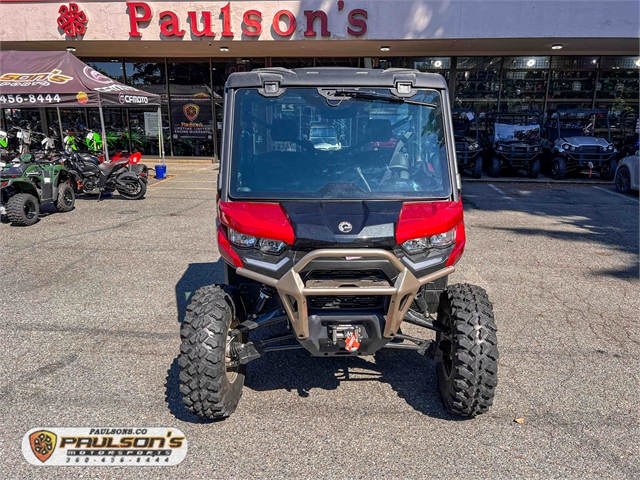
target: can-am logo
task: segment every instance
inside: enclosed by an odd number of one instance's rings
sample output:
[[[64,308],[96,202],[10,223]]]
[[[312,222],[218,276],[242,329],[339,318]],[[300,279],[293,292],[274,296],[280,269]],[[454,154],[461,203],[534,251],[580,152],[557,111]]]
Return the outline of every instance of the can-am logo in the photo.
[[[144,96],[128,95],[121,93],[118,98],[119,98],[119,102],[122,104],[132,104],[130,103],[139,104],[147,104],[148,102],[148,98]]]
[[[89,66],[85,66],[83,70],[84,75],[93,80],[99,83],[105,84],[109,84],[114,83],[112,79],[95,70]]]

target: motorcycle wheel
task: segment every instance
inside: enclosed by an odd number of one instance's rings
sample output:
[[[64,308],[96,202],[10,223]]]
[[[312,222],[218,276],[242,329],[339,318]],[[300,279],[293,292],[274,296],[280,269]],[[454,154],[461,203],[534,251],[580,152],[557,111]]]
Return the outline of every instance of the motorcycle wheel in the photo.
[[[118,188],[118,193],[125,198],[131,200],[135,200],[142,199],[146,193],[147,187],[146,183],[141,179],[139,178],[135,180],[126,180],[127,188]]]

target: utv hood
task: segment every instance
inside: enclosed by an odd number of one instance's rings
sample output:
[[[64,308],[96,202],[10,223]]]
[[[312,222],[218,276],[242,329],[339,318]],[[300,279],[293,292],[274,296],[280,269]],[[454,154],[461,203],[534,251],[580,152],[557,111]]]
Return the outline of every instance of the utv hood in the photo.
[[[576,136],[572,137],[567,137],[562,139],[564,143],[568,143],[573,146],[577,147],[588,146],[596,146],[605,147],[610,144],[606,139],[597,137],[583,136]]]

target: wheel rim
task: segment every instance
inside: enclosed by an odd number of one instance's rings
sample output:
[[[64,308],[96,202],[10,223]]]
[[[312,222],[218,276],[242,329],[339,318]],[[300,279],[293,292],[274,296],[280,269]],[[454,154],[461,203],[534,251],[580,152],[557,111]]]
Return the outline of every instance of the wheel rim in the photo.
[[[439,349],[443,352],[442,361],[441,360],[444,375],[447,379],[451,379],[453,368],[453,351],[452,344],[453,333],[451,330],[451,317],[447,315],[443,322],[444,324],[448,326],[450,330],[446,332],[439,332]]]
[[[126,187],[127,192],[126,193],[130,195],[136,195],[140,193],[142,186],[141,188],[140,182],[136,181],[134,182],[127,182]]]
[[[559,163],[556,161],[554,161],[552,165],[552,175],[556,176],[559,170]]]
[[[23,209],[25,217],[31,221],[34,217],[35,219],[36,211],[35,204],[31,201],[27,201],[24,205]]]
[[[616,183],[616,185],[620,191],[621,190],[626,191],[628,188],[630,184],[630,176],[628,172],[624,169],[621,169],[618,173]]]
[[[238,375],[239,367],[239,363],[237,357],[233,352],[239,350],[242,343],[241,338],[237,335],[232,337],[229,332],[239,325],[238,320],[234,317],[227,332],[227,337],[225,351],[225,357],[226,375],[229,382],[234,383]]]
[[[63,196],[63,200],[64,202],[67,207],[71,207],[73,204],[74,200],[72,195],[70,189],[65,189]]]

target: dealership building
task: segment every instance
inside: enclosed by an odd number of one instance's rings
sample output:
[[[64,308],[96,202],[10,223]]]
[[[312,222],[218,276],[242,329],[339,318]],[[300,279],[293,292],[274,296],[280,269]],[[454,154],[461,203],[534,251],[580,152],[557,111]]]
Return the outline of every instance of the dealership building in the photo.
[[[617,129],[624,114],[637,115],[639,98],[639,1],[543,0],[357,0],[263,1],[239,0],[229,2],[80,0],[76,3],[44,0],[1,0],[0,50],[68,50],[98,71],[114,79],[161,96],[167,156],[217,158],[223,121],[222,102],[224,83],[229,73],[267,67],[356,67],[376,69],[402,67],[440,73],[448,82],[453,105],[482,112],[534,110],[544,112],[558,108],[606,109],[612,112],[612,127]],[[57,131],[59,118],[65,130],[81,132],[100,128],[98,108],[30,108],[3,95],[0,80],[0,108],[3,129],[26,122],[34,129]],[[148,155],[158,155],[157,107],[134,106],[104,108],[107,130],[115,140],[112,148],[141,150]]]

